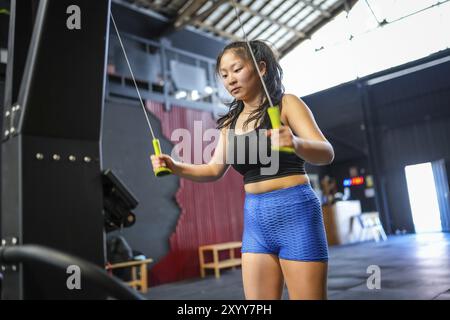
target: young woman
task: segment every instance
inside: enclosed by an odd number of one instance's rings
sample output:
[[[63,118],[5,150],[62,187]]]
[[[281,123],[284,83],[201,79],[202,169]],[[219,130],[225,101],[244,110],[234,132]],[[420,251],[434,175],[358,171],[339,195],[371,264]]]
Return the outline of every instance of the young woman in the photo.
[[[324,228],[320,201],[312,188],[304,166],[305,161],[315,165],[328,165],[334,160],[334,150],[322,133],[316,123],[312,113],[305,103],[294,95],[285,94],[282,82],[282,70],[272,50],[263,41],[249,41],[272,102],[280,107],[282,127],[276,130],[271,130],[270,119],[267,113],[268,104],[262,84],[246,42],[234,42],[225,47],[218,57],[216,70],[228,91],[235,98],[229,107],[229,112],[217,121],[221,134],[211,161],[207,164],[197,165],[176,161],[168,155],[152,156],[152,167],[166,166],[179,176],[199,182],[214,181],[223,176],[229,167],[228,152],[247,153],[245,159],[250,159],[249,143],[243,144],[246,148],[237,150],[239,139],[245,139],[248,134],[264,131],[267,144],[261,144],[261,148],[266,148],[267,154],[272,154],[271,147],[292,147],[296,153],[279,152],[277,173],[270,175],[262,174],[260,170],[268,165],[262,163],[258,157],[258,163],[231,163],[232,167],[243,175],[245,192],[243,245],[242,250],[242,271],[244,290],[246,299],[280,299],[285,281],[287,286],[290,299],[326,299],[328,250]],[[234,145],[234,150],[227,150],[230,145]]]

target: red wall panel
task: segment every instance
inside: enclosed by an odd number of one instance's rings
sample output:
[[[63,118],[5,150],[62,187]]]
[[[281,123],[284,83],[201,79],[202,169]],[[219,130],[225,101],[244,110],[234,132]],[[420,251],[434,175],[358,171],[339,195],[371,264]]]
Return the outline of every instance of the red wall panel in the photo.
[[[243,216],[244,192],[242,176],[232,168],[219,180],[214,182],[200,183],[180,178],[180,185],[175,197],[180,210],[180,215],[175,229],[169,240],[170,250],[166,256],[151,267],[150,274],[150,285],[156,285],[200,276],[198,253],[198,246],[205,244],[232,241],[241,241],[243,226]],[[194,138],[194,121],[201,121],[203,131],[210,128],[215,128],[215,122],[210,113],[176,106],[172,106],[169,112],[165,111],[162,104],[147,101],[147,109],[155,115],[160,121],[163,134],[169,141],[173,130],[180,128],[187,129]],[[203,142],[202,151],[211,142]],[[171,150],[161,150],[165,153],[170,154]],[[193,160],[194,158],[193,145],[191,150]],[[175,144],[179,141],[171,141]]]

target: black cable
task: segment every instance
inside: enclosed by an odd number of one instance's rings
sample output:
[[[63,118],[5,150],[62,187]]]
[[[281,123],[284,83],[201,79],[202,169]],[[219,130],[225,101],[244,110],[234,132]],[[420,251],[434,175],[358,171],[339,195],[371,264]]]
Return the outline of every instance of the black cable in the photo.
[[[28,264],[38,263],[66,270],[68,266],[75,265],[80,268],[82,276],[89,282],[104,290],[114,298],[126,300],[145,300],[142,296],[133,289],[125,285],[102,269],[95,265],[83,259],[64,253],[60,251],[37,245],[23,245],[21,246],[10,246],[0,247],[0,263],[13,264],[21,263]]]
[[[369,0],[365,0],[365,2],[370,10],[373,16],[377,22],[378,25],[381,25],[381,22],[379,21],[372,8],[368,1]]]

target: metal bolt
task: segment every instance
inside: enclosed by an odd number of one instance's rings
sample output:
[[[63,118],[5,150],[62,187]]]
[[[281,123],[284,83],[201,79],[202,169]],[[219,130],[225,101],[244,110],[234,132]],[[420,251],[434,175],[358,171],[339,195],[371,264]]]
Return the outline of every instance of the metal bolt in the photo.
[[[59,161],[60,159],[60,155],[56,154],[54,154],[52,158],[54,159],[52,160]]]
[[[8,137],[9,136],[9,132],[7,129],[5,132],[5,137]]]
[[[91,162],[91,158],[87,156],[85,156],[84,159],[85,162],[87,163]]]
[[[11,126],[10,131],[11,134],[15,132],[15,128],[13,126],[12,128]]]
[[[17,244],[18,240],[16,237],[13,237],[11,240],[11,241],[13,245]]]
[[[12,265],[11,269],[12,267],[12,271],[16,271],[17,270],[16,265]]]
[[[4,246],[6,245],[6,240],[4,239],[3,238],[1,242],[3,247]]]
[[[1,268],[2,271],[5,271],[6,269],[6,267],[2,265]]]
[[[6,111],[5,116],[8,117],[10,116],[10,111],[8,111],[10,110]]]
[[[41,153],[37,153],[36,155],[36,159],[41,160],[43,160],[44,159],[44,155]]]
[[[70,161],[72,162],[76,161],[76,157],[72,155],[70,155],[69,158]]]

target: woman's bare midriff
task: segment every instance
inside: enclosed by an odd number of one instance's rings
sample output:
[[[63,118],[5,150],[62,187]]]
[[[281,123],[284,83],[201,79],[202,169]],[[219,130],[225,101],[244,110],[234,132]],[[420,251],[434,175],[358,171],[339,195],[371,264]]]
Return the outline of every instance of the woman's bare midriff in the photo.
[[[251,183],[248,183],[244,185],[245,192],[254,194],[267,192],[290,187],[301,184],[310,183],[309,178],[306,173],[305,175],[297,174],[299,175],[292,175],[278,178]]]

